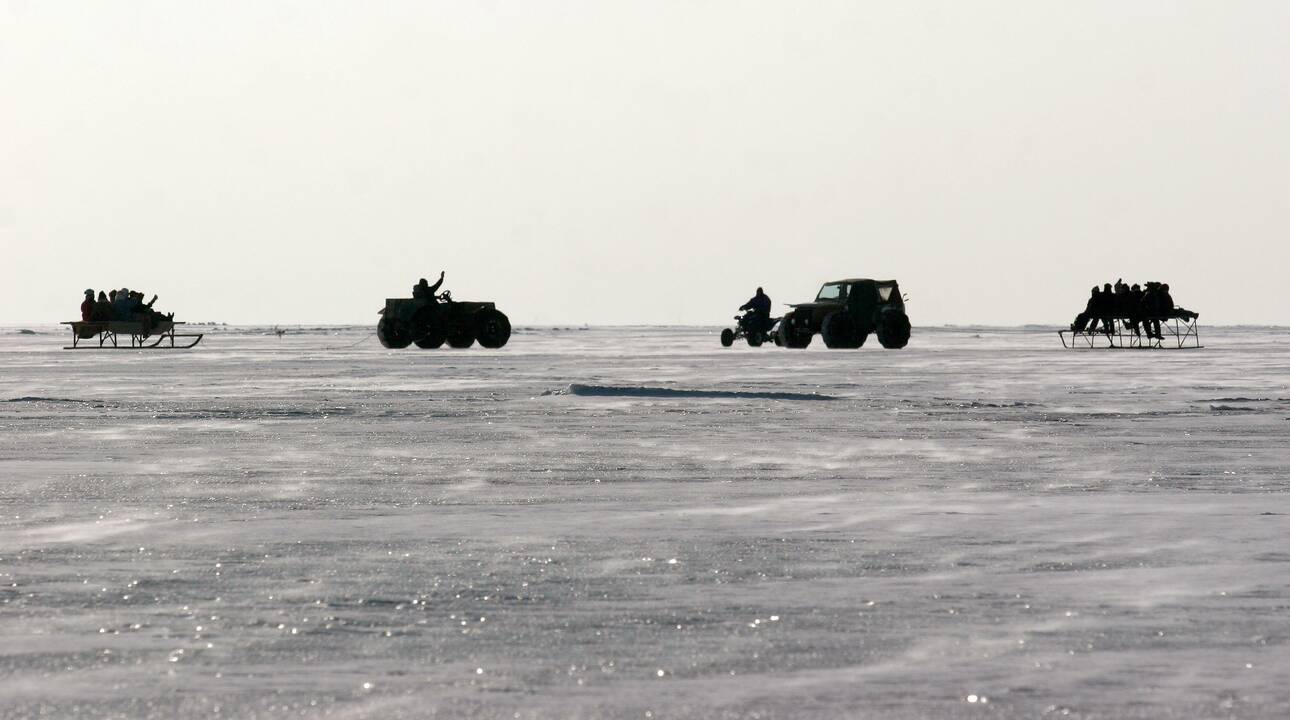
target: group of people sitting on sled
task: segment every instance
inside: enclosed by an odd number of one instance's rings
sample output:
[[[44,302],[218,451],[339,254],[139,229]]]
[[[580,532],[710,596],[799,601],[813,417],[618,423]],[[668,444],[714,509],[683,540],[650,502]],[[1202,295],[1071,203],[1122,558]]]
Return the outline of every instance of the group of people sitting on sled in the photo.
[[[94,289],[86,289],[84,294],[85,298],[81,305],[81,320],[88,322],[100,322],[117,321],[142,323],[146,330],[155,326],[160,322],[173,320],[173,314],[164,314],[152,308],[158,297],[154,294],[151,300],[144,302],[144,293],[123,288],[107,292],[99,291],[96,298]]]
[[[1076,317],[1070,328],[1073,333],[1097,333],[1100,322],[1102,334],[1112,334],[1115,320],[1120,320],[1127,329],[1140,337],[1141,327],[1145,324],[1148,338],[1162,339],[1161,321],[1170,319],[1195,320],[1199,314],[1175,305],[1167,283],[1147,282],[1144,287],[1137,284],[1127,285],[1120,279],[1113,285],[1108,283],[1099,288],[1094,286],[1084,311]]]

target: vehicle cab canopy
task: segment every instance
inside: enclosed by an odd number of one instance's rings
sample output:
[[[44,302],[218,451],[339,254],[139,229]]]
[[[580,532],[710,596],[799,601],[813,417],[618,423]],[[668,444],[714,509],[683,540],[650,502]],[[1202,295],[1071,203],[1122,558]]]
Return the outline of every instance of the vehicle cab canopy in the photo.
[[[853,308],[857,306],[881,306],[892,305],[903,308],[903,300],[896,281],[883,281],[868,279],[847,279],[826,283],[822,286],[815,300],[817,302],[826,302],[843,304]]]

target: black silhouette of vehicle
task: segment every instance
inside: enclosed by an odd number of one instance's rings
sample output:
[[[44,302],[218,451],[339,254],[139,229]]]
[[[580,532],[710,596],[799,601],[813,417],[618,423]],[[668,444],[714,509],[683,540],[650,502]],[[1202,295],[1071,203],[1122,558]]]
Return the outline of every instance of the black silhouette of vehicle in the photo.
[[[780,319],[776,318],[760,318],[750,310],[734,316],[736,323],[734,328],[726,328],[722,330],[720,338],[723,347],[730,347],[737,339],[744,338],[751,347],[758,347],[766,342],[774,339],[775,324]]]
[[[776,344],[790,348],[806,348],[818,332],[828,348],[860,348],[871,334],[876,334],[883,348],[896,349],[905,347],[910,339],[911,325],[905,310],[904,299],[895,280],[847,279],[825,283],[813,302],[790,305],[793,309],[783,316],[776,329]]]
[[[378,339],[385,348],[404,348],[412,344],[423,349],[439,349],[445,342],[452,348],[468,348],[476,342],[486,348],[500,348],[506,344],[511,334],[511,328],[508,317],[496,308],[494,302],[461,302],[452,300],[451,293],[447,291],[433,298],[388,298],[377,326]]]

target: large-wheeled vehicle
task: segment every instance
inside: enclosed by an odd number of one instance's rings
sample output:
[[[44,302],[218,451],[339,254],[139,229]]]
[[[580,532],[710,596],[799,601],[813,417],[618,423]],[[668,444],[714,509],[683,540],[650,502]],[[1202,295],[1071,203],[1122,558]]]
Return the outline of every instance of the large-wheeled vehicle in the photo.
[[[876,334],[883,348],[896,349],[905,347],[910,339],[911,325],[905,310],[904,299],[895,280],[847,279],[824,283],[813,302],[790,305],[793,309],[782,317],[776,330],[776,344],[791,348],[806,348],[818,332],[828,348],[860,348],[871,334]]]
[[[440,348],[445,342],[452,348],[468,348],[476,342],[487,348],[500,348],[506,344],[511,334],[511,328],[508,317],[496,308],[494,302],[461,302],[453,300],[450,292],[446,291],[438,296],[418,298],[390,298],[379,312],[382,316],[377,325],[377,337],[385,348],[404,348],[413,344],[422,349]]]
[[[775,323],[779,322],[779,318],[762,318],[750,310],[734,316],[736,323],[734,328],[726,328],[722,330],[720,340],[723,347],[730,347],[737,339],[744,338],[751,347],[758,347],[774,339]]]

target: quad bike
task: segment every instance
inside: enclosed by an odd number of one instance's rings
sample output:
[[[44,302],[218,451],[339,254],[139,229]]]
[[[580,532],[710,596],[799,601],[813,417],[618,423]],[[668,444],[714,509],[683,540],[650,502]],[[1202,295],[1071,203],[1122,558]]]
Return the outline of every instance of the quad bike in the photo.
[[[779,318],[761,318],[750,310],[734,316],[736,323],[734,328],[727,328],[722,330],[720,338],[723,347],[730,347],[738,338],[744,338],[751,347],[758,347],[767,341],[773,340],[775,336],[774,330]]]

